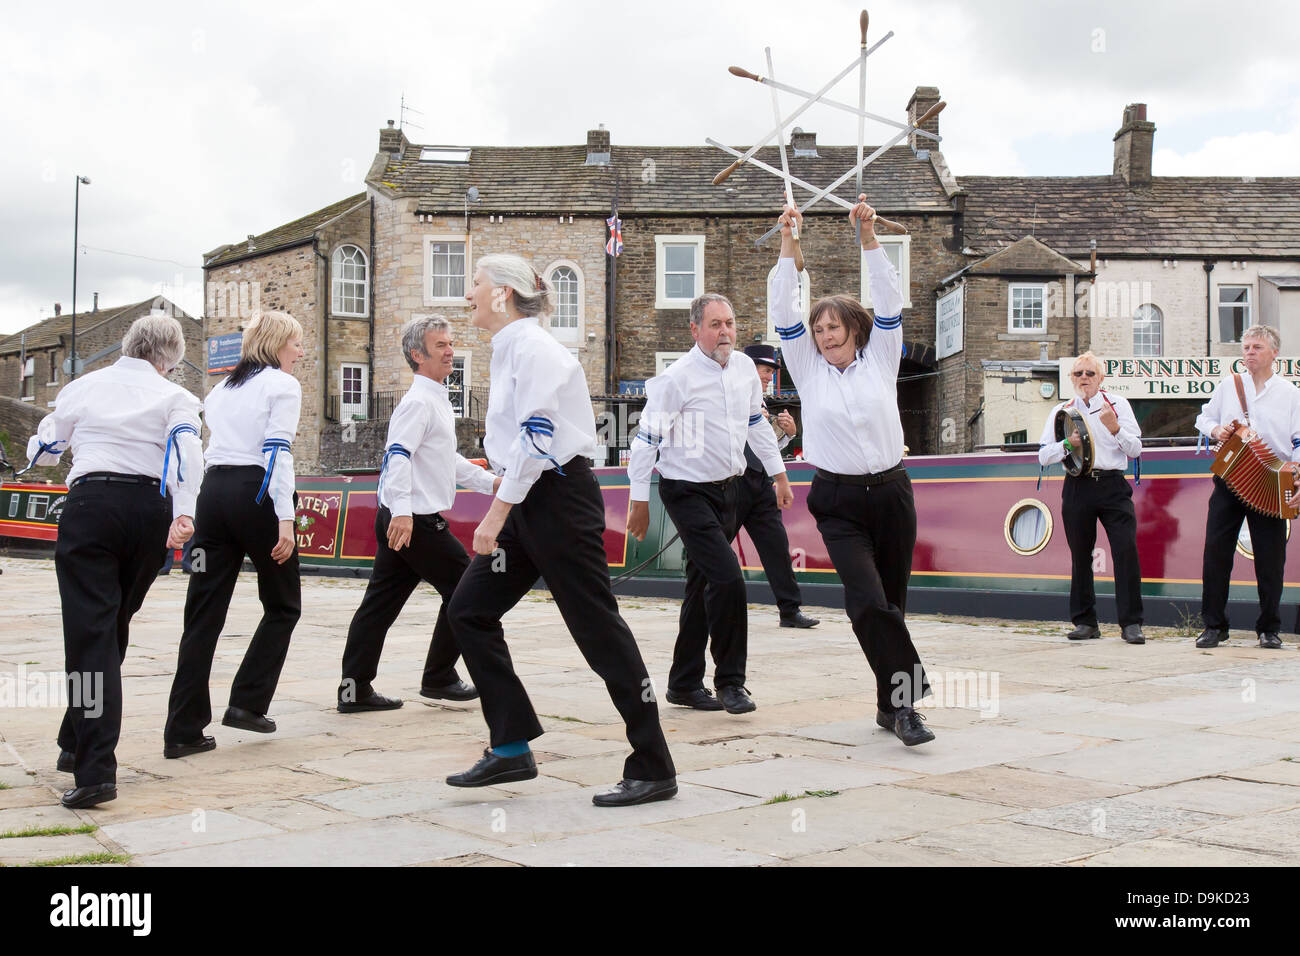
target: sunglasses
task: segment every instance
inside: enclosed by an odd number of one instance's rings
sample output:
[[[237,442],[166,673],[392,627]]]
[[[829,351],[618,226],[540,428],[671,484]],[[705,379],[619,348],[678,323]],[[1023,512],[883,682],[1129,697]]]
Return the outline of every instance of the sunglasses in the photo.
[[[1097,374],[1095,370],[1082,370],[1080,371],[1074,371],[1071,373],[1073,377],[1095,377]]]

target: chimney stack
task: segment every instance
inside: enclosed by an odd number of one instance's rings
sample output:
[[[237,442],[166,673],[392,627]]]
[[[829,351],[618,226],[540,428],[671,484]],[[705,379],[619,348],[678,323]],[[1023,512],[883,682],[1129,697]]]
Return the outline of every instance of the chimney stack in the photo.
[[[794,157],[804,157],[813,158],[818,156],[816,142],[816,132],[805,132],[802,128],[797,127],[792,130],[790,144],[794,153]]]
[[[56,302],[54,305],[54,316],[58,318],[61,314],[61,304]]]
[[[611,161],[611,140],[610,133],[602,123],[594,130],[587,130],[586,147],[586,159],[584,165],[589,166],[609,166]]]
[[[379,151],[392,154],[400,158],[411,145],[401,129],[396,128],[393,120],[387,120],[387,129],[380,129]]]
[[[247,234],[247,251],[251,252],[255,251],[254,234]]]
[[[1152,156],[1155,125],[1147,120],[1147,104],[1129,104],[1125,109],[1121,127],[1114,137],[1114,175],[1120,176],[1131,186],[1150,186],[1152,175]]]
[[[93,312],[98,312],[98,303],[99,293],[95,292],[93,295]]]
[[[914,124],[916,120],[940,101],[939,88],[930,86],[917,86],[907,105],[907,116],[909,125]],[[908,137],[908,145],[913,151],[937,148],[937,142],[928,138],[919,136],[914,133]],[[939,135],[939,119],[937,115],[928,121],[920,128],[935,135]]]

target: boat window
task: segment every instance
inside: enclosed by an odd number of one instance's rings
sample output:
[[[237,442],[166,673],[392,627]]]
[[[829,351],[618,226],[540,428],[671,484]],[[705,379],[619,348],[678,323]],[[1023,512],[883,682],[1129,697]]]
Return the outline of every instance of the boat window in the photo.
[[[1024,555],[1033,555],[1042,550],[1050,540],[1052,529],[1052,521],[1049,509],[1041,502],[1035,499],[1023,499],[1012,506],[1007,515],[1005,523],[1005,533],[1008,544],[1016,553]]]
[[[11,494],[8,511],[8,517],[13,518],[17,516],[20,502],[18,493],[15,492]]]
[[[1253,547],[1250,535],[1248,522],[1243,519],[1238,536],[1236,548],[1237,552],[1250,560],[1254,560],[1254,556]],[[1285,539],[1289,541],[1291,526],[1291,521],[1288,519],[1285,526]]]
[[[29,520],[42,520],[46,517],[49,501],[49,495],[33,495],[28,499],[28,503],[26,515]]]

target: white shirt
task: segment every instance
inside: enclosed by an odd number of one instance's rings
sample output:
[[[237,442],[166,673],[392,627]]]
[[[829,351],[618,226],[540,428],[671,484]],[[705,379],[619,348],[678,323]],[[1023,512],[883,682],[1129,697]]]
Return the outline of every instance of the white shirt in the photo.
[[[74,462],[68,476],[69,483],[88,473],[107,472],[162,478],[166,464],[166,486],[173,494],[173,517],[192,516],[203,469],[198,398],[162,375],[146,360],[122,357],[113,365],[84,375],[62,388],[55,399],[55,410],[42,419],[28,445],[28,457],[38,465],[56,464],[64,450],[71,446]]]
[[[799,278],[792,259],[779,259],[770,298],[770,316],[782,340],[782,354],[802,400],[803,458],[824,471],[854,475],[884,472],[900,463],[903,453],[903,433],[897,399],[897,377],[902,355],[902,297],[898,275],[882,248],[865,251],[871,299],[874,307],[874,325],[866,345],[858,351],[855,358],[842,372],[820,355],[802,318],[798,293]]]
[[[226,388],[225,379],[208,393],[204,406],[204,416],[210,435],[206,457],[207,465],[254,465],[266,468],[271,476],[268,488],[279,520],[292,520],[296,517],[293,503],[294,481],[293,461],[289,449],[298,427],[301,403],[301,386],[297,379],[282,370],[267,366],[236,388]]]
[[[1081,395],[1076,395],[1074,399],[1056,404],[1049,414],[1040,441],[1039,463],[1044,466],[1062,461],[1066,455],[1064,440],[1056,440],[1054,425],[1057,411],[1072,404],[1085,415],[1094,445],[1093,469],[1126,471],[1129,458],[1139,458],[1141,453],[1141,433],[1128,401],[1121,395],[1105,395],[1100,389],[1090,402],[1086,402]],[[1107,406],[1107,398],[1113,406],[1118,419],[1119,431],[1113,435],[1097,418]],[[1070,428],[1065,435],[1068,439]]]
[[[486,470],[466,460],[456,452],[455,417],[445,385],[426,376],[417,374],[409,390],[394,410],[387,433],[385,463],[380,479],[379,501],[393,516],[428,515],[450,510],[454,503],[457,483],[479,493],[492,494],[494,476]]]
[[[748,441],[769,476],[781,475],[785,471],[772,429],[763,415],[762,386],[752,359],[739,350],[733,350],[725,368],[704,354],[698,345],[646,384],[647,403],[639,421],[639,430],[632,443],[628,470],[632,501],[648,501],[652,470],[656,467],[664,478],[697,482],[713,482],[740,475],[746,470],[745,446]]]
[[[496,497],[510,504],[522,502],[542,471],[562,465],[577,455],[594,456],[596,444],[594,415],[583,369],[573,355],[538,325],[536,317],[524,317],[511,322],[492,336],[491,381],[485,424],[484,449],[495,472],[504,476]]]
[[[1241,377],[1249,411],[1249,424],[1281,459],[1287,461],[1300,461],[1300,389],[1274,373],[1257,392],[1253,377],[1245,372]],[[1239,399],[1233,377],[1230,373],[1221,380],[1196,419],[1196,428],[1212,440],[1212,431],[1219,426],[1229,426],[1234,419],[1244,424],[1247,418]]]

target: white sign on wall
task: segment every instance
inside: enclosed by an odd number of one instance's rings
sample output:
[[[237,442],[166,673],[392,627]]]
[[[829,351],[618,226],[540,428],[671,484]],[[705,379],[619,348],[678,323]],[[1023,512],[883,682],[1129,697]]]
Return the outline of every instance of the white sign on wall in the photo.
[[[935,341],[937,358],[941,359],[962,351],[964,322],[963,311],[963,286],[959,286],[937,300],[936,315],[937,328]]]
[[[1208,400],[1220,380],[1229,373],[1246,373],[1242,358],[1216,357],[1107,357],[1102,359],[1104,379],[1102,386],[1108,393],[1122,395],[1129,399],[1185,399]],[[1274,364],[1274,373],[1300,387],[1300,359],[1292,357],[1278,357]],[[1070,374],[1074,364],[1074,357],[1060,358],[1059,389],[1061,399],[1070,399],[1074,393]]]

